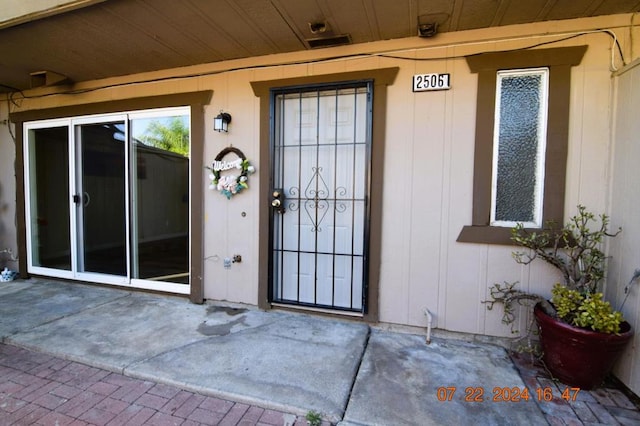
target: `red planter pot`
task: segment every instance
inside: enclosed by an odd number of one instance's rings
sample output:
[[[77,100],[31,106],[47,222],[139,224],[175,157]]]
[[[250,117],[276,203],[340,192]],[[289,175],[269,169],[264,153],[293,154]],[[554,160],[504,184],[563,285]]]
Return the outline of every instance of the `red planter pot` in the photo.
[[[596,332],[572,326],[548,315],[536,304],[534,314],[540,329],[540,340],[543,353],[543,360],[551,373],[565,384],[584,389],[591,389],[598,386],[602,383],[633,334],[630,324],[626,322],[621,324],[621,332],[617,334],[609,334]]]

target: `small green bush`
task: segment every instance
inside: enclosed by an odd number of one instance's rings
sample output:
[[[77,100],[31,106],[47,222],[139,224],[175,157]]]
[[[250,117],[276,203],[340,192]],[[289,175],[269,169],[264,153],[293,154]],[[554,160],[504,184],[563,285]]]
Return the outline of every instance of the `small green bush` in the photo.
[[[560,284],[556,284],[552,290],[552,302],[556,308],[558,316],[564,321],[579,327],[605,333],[618,333],[620,329],[620,324],[623,320],[622,314],[618,311],[614,311],[609,302],[603,301],[603,293],[582,294],[576,290],[572,290]]]

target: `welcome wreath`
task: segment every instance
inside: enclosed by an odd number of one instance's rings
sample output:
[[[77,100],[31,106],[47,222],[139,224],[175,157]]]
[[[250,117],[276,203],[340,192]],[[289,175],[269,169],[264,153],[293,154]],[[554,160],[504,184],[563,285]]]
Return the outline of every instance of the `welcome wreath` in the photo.
[[[254,168],[239,149],[232,147],[227,147],[218,153],[211,167],[205,167],[212,172],[209,176],[211,183],[208,188],[218,190],[221,194],[225,195],[227,199],[231,199],[233,195],[240,193],[243,189],[248,189],[248,176],[256,171]],[[233,152],[238,158],[232,161],[224,161],[225,156]],[[231,174],[226,174],[221,176],[221,172],[227,170],[236,170],[240,172],[238,176]]]

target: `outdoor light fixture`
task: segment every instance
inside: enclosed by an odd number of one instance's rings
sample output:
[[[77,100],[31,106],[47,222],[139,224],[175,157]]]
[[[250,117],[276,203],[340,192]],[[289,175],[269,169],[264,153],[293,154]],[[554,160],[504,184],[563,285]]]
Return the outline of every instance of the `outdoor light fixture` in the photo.
[[[445,24],[450,18],[450,15],[446,13],[426,13],[428,14],[419,15],[417,23],[417,36],[424,38],[428,38],[436,36],[441,26]]]
[[[214,119],[214,130],[220,132],[228,132],[228,124],[231,122],[232,118],[230,114],[222,111],[219,112],[221,113],[217,115]]]
[[[327,23],[325,22],[309,22],[308,25],[311,33],[314,34],[323,33],[328,30],[327,29]]]

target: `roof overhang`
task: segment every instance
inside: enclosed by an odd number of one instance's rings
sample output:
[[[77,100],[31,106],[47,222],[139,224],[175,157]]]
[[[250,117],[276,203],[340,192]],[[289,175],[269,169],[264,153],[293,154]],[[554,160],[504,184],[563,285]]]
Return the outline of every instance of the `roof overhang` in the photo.
[[[500,26],[636,12],[640,7],[640,0],[579,0],[567,1],[529,0],[504,0],[500,1],[474,0],[231,0],[223,1],[199,0],[8,0],[9,4],[0,16],[0,92],[22,91],[34,86],[33,74],[39,75],[35,82],[78,82],[229,60],[322,48],[342,44],[355,44],[410,37],[436,37],[440,33],[496,27]],[[66,77],[46,80],[49,75]]]

